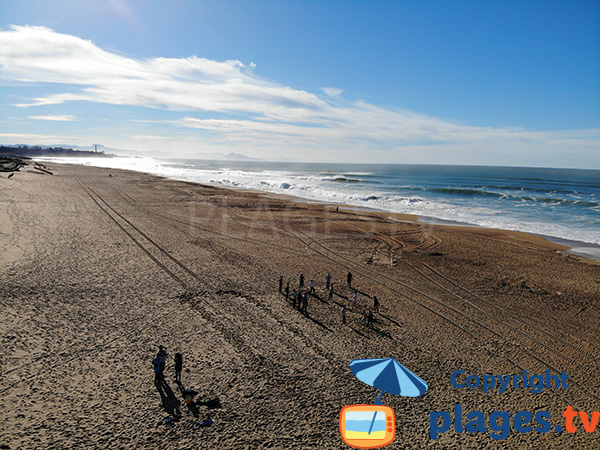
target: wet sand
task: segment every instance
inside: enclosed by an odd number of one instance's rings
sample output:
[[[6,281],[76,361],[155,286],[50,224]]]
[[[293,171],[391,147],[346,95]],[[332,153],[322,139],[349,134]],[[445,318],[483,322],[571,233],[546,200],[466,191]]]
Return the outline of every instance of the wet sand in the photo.
[[[375,390],[358,380],[348,368],[353,359],[393,357],[429,383],[429,391],[417,399],[384,394],[383,402],[396,410],[396,441],[389,448],[467,448],[598,449],[600,429],[588,434],[577,417],[578,432],[557,434],[553,427],[564,424],[562,413],[568,405],[590,413],[599,409],[600,265],[566,253],[563,247],[524,233],[423,224],[393,215],[304,202],[252,192],[221,189],[125,171],[55,164],[49,164],[54,175],[23,172],[0,180],[0,328],[2,343],[0,386],[0,448],[21,449],[103,448],[220,449],[344,449],[337,424],[342,406],[372,402]],[[453,426],[435,441],[430,438],[429,412],[446,410],[453,416],[454,404],[462,405],[464,426],[469,411],[509,411],[550,411],[552,431],[545,433],[511,431],[505,440],[493,440],[488,433],[457,433]],[[545,389],[537,395],[521,388],[483,393],[481,389],[457,389],[450,385],[450,374],[459,369],[477,375],[542,374],[568,372],[570,389]],[[295,289],[300,274],[316,282],[316,297],[309,297],[308,314],[299,313],[278,291],[279,275]],[[183,385],[197,390],[201,399],[219,398],[222,408],[186,407],[174,380],[173,357],[177,351],[184,353]],[[151,363],[160,344],[169,350],[165,387],[155,388]],[[372,328],[360,323],[363,313],[370,310],[374,294],[382,303]],[[350,270],[359,293],[358,309],[350,310],[352,292],[345,284]],[[337,293],[329,302],[325,288],[326,273],[331,273]],[[348,307],[348,324],[341,324],[341,306]],[[206,428],[198,424],[210,415],[215,423]]]

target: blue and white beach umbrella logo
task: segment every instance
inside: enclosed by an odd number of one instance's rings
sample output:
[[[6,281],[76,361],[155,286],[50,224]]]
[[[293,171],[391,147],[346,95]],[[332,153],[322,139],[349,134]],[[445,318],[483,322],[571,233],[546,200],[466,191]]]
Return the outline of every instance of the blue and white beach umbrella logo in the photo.
[[[375,402],[371,405],[355,405],[345,406],[340,413],[340,432],[345,443],[352,447],[364,449],[380,448],[389,444],[395,439],[395,417],[393,409],[382,404],[383,393],[411,397],[416,397],[424,394],[428,387],[427,383],[411,371],[397,362],[394,358],[383,358],[381,359],[367,359],[353,360],[350,364],[351,371],[361,381],[381,391],[379,397],[374,393]]]

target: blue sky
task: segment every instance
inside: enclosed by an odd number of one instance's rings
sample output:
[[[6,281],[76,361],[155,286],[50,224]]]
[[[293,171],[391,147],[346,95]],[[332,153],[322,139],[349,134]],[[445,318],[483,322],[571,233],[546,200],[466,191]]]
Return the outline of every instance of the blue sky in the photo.
[[[596,1],[226,1],[121,1],[23,1],[1,0],[0,11],[0,143],[87,146],[95,143],[165,157],[194,157],[233,152],[259,158],[329,161],[505,165],[600,168],[600,3]]]

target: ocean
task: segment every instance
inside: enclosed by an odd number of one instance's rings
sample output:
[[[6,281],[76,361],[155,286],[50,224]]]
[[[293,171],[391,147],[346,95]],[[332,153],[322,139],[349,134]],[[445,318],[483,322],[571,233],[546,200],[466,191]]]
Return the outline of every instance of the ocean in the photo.
[[[132,157],[114,157],[110,158],[46,158],[53,161],[141,171],[176,179],[220,186],[254,189],[273,193],[290,195],[313,201],[327,202],[401,213],[420,215],[425,222],[476,226],[533,233],[573,247],[574,252],[600,260],[600,170],[468,166],[305,163],[249,161],[185,160],[168,160]]]

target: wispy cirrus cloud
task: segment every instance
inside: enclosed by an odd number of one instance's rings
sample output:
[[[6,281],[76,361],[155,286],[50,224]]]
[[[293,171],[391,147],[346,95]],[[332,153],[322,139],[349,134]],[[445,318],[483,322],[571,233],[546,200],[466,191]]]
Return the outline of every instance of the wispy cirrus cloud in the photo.
[[[35,115],[31,116],[28,116],[29,119],[39,120],[52,121],[64,121],[68,122],[77,120],[75,119],[77,118],[73,115]]]
[[[319,156],[322,149],[357,155],[373,149],[382,152],[398,153],[403,148],[470,148],[472,152],[483,151],[487,148],[518,148],[543,155],[544,149],[572,149],[590,153],[599,148],[600,130],[535,131],[517,128],[475,127],[401,109],[374,105],[362,101],[344,102],[342,89],[331,87],[322,88],[322,95],[281,85],[256,75],[255,65],[234,60],[216,61],[194,56],[186,58],[135,58],[102,49],[93,43],[75,36],[58,33],[48,28],[31,26],[13,26],[8,30],[0,31],[0,75],[6,79],[40,85],[51,82],[53,92],[23,101],[15,105],[24,108],[44,107],[78,101],[140,107],[179,112],[185,117],[157,121],[164,126],[204,133],[195,141],[215,145],[225,143],[259,149],[270,147],[291,152],[300,151]],[[29,115],[36,120],[73,121],[74,115]],[[151,135],[152,131],[138,130],[132,140]]]
[[[327,95],[331,97],[340,97],[343,92],[343,90],[338,88],[328,87],[324,87],[320,89]]]

